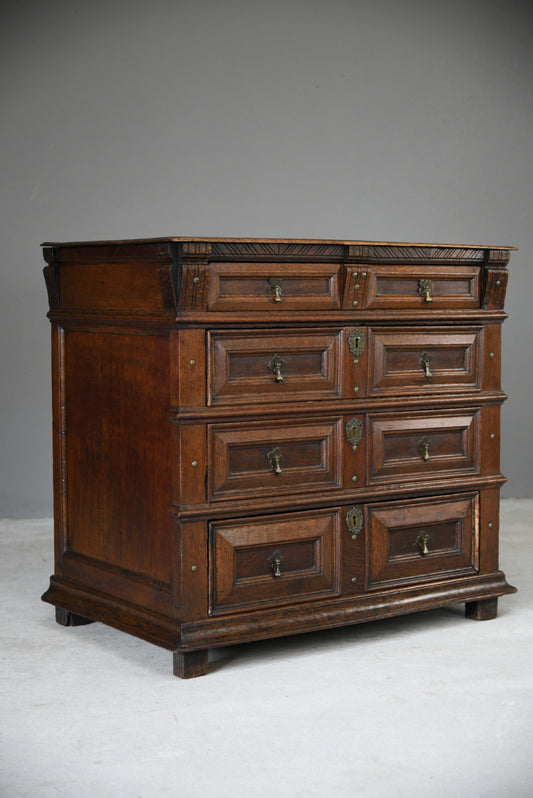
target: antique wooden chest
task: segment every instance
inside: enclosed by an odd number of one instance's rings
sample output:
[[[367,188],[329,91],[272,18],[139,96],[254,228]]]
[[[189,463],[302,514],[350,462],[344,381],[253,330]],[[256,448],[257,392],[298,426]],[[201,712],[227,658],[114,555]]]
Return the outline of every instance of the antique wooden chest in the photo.
[[[185,678],[206,673],[210,647],[351,624],[464,601],[468,617],[480,620],[496,616],[498,596],[514,591],[498,568],[500,406],[505,397],[500,386],[500,336],[510,247],[437,245],[318,240],[199,239],[178,237],[146,240],[44,244],[45,270],[52,326],[53,419],[55,506],[55,572],[43,599],[55,605],[58,622],[69,626],[95,619],[174,651],[174,673]]]

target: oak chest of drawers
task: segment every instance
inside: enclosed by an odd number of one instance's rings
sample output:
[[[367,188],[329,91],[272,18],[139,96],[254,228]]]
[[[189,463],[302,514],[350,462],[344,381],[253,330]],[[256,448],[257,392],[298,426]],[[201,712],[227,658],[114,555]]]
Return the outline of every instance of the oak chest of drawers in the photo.
[[[67,626],[98,620],[174,651],[174,673],[185,678],[206,673],[209,647],[340,626],[464,601],[468,617],[481,620],[495,617],[498,597],[514,591],[498,568],[500,406],[505,397],[500,387],[500,336],[510,248],[331,241],[167,238],[146,240],[43,245],[52,330],[55,515],[55,573],[43,598],[56,606],[57,621]]]

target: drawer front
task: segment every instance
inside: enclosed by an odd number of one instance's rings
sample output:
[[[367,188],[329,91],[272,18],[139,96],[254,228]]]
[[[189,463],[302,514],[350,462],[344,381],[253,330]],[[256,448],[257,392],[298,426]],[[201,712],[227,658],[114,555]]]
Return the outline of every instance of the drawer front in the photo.
[[[213,331],[208,335],[209,358],[209,400],[210,405],[240,402],[245,403],[332,399],[341,398],[341,346],[342,330],[320,331],[301,330],[295,331]]]
[[[395,584],[454,575],[476,573],[478,569],[478,495],[473,493],[442,497],[374,504],[368,506],[368,532],[369,588],[381,588],[388,583]]]
[[[339,509],[327,509],[273,516],[263,516],[252,519],[215,522],[210,527],[211,614],[229,610],[289,603],[295,600],[314,599],[338,592]]]
[[[471,309],[480,307],[480,268],[472,266],[454,267],[452,271],[440,266],[375,265],[366,267],[367,277],[364,307],[375,309],[418,309],[427,312],[444,309]]]
[[[417,481],[440,477],[479,474],[479,455],[477,442],[479,438],[480,410],[466,410],[462,412],[416,413],[387,413],[372,415],[368,417],[370,450],[369,484],[386,482],[392,479],[399,481]]]
[[[339,264],[273,263],[212,263],[208,297],[208,309],[214,311],[254,311],[267,310],[273,313],[277,310],[329,310],[341,308],[339,277],[340,269]]]
[[[340,488],[341,482],[342,418],[322,418],[303,421],[238,424],[234,423],[209,425],[210,459],[210,477],[209,494],[211,500],[278,495],[287,493]]]
[[[370,329],[370,360],[371,364],[370,395],[380,396],[418,393],[453,392],[479,390],[481,386],[481,353],[482,327],[457,329],[443,328],[426,329],[405,328],[400,332],[393,329]]]

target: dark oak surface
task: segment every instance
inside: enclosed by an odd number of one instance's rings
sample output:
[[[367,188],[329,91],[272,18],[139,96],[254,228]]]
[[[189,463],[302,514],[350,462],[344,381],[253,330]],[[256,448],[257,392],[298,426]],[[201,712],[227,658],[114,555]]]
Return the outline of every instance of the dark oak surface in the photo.
[[[209,647],[350,624],[464,601],[468,618],[483,620],[495,617],[498,597],[514,591],[498,568],[500,407],[505,398],[500,386],[500,343],[510,247],[292,239],[170,238],[43,244],[52,334],[55,532],[55,570],[44,598],[56,606],[58,623],[75,626],[95,619],[174,651],[174,674],[186,678],[206,673]]]
[[[239,237],[235,238],[227,237],[203,237],[172,236],[151,238],[66,242],[43,242],[42,247],[49,247],[90,245],[92,246],[112,244],[120,245],[146,243],[183,242],[214,242],[245,243],[250,242],[257,243],[320,244],[365,245],[401,246],[460,249],[494,249],[517,250],[515,247],[503,245],[462,245],[425,243],[353,240],[292,238],[253,238]]]

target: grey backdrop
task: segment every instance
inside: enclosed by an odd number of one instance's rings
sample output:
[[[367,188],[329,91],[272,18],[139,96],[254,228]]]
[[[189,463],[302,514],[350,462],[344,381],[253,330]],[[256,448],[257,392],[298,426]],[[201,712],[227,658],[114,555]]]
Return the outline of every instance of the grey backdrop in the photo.
[[[532,47],[533,2],[502,0],[194,0],[20,2],[3,5],[0,50],[3,112],[1,249],[2,255],[1,349],[2,353],[0,515],[46,515],[52,512],[49,327],[39,244],[43,241],[187,235],[343,238],[516,245],[521,250],[512,257],[503,350],[504,387],[511,396],[503,411],[503,470],[509,478],[505,496],[533,495],[531,418],[532,381],[531,326],[533,283],[529,261],[533,246],[532,189],[533,154]]]

